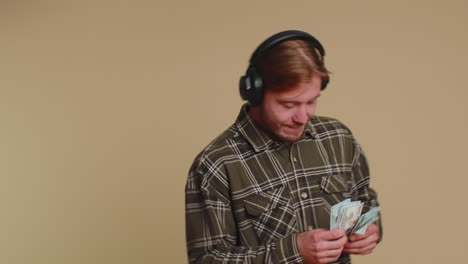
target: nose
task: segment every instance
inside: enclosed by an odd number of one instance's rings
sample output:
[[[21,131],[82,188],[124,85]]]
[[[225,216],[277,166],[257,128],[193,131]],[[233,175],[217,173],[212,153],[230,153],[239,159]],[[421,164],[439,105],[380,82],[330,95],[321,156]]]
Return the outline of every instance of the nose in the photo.
[[[306,107],[299,107],[293,117],[293,121],[298,124],[302,125],[306,124],[309,120],[311,116]]]

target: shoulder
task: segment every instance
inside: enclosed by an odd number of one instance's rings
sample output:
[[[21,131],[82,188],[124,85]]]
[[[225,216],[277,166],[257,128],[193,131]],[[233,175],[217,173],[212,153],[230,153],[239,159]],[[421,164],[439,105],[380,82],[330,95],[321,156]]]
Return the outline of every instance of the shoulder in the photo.
[[[206,189],[213,185],[227,185],[227,177],[224,165],[237,159],[238,157],[235,151],[239,144],[244,144],[242,138],[234,125],[233,125],[220,134],[201,150],[192,163],[189,173],[189,182],[196,182],[198,187]]]
[[[312,127],[316,134],[317,139],[323,142],[337,143],[338,141],[342,150],[346,153],[353,159],[352,163],[354,164],[359,156],[364,156],[363,150],[352,133],[349,127],[339,120],[334,118],[321,116],[315,116],[309,121]]]
[[[210,163],[219,163],[219,159],[224,159],[233,154],[233,150],[232,149],[233,145],[237,144],[240,136],[236,129],[234,125],[228,128],[220,134],[202,149],[196,157],[194,161],[194,165],[197,165],[201,163],[206,163],[207,161]]]
[[[351,130],[342,122],[335,118],[328,117],[324,116],[315,116],[310,120],[310,124],[315,131],[319,136],[332,133],[334,134],[341,135],[347,135],[351,136],[352,134]]]

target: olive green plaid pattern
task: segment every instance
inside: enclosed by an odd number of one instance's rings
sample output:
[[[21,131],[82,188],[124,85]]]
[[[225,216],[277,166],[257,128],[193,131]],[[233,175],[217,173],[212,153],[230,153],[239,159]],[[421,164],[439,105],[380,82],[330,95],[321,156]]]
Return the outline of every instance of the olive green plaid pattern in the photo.
[[[375,192],[369,186],[369,172],[367,162],[363,152],[348,128],[335,119],[324,117],[314,116],[307,125],[303,137],[290,146],[276,142],[256,126],[248,116],[248,106],[244,104],[235,123],[213,141],[196,157],[190,170],[185,190],[186,200],[186,234],[189,263],[233,264],[238,263],[304,263],[296,245],[296,237],[298,233],[318,228],[329,228],[331,206],[347,198],[364,202],[363,213],[378,205]],[[350,257],[344,253],[336,263],[350,263]],[[380,219],[377,223],[381,232]]]

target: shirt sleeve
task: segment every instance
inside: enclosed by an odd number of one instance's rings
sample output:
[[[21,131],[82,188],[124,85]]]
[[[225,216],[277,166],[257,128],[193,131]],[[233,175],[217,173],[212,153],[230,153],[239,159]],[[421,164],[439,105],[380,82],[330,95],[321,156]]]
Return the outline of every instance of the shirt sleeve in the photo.
[[[203,175],[191,170],[185,190],[186,204],[186,233],[187,247],[189,263],[194,264],[214,264],[221,263],[225,264],[246,263],[258,264],[265,263],[275,263],[280,264],[293,263],[303,263],[303,260],[298,250],[296,241],[297,235],[295,233],[267,244],[250,247],[242,246],[250,244],[248,238],[240,238],[238,227],[232,210],[230,201],[225,196],[221,195],[215,190],[201,186]]]
[[[377,192],[370,187],[370,176],[368,164],[367,159],[360,145],[354,140],[355,148],[355,158],[353,162],[352,174],[355,182],[352,192],[353,200],[361,200],[364,204],[363,211],[361,212],[365,213],[371,209],[379,205],[377,198]],[[379,243],[382,239],[383,234],[381,214],[379,212],[379,219],[375,223],[379,229]]]

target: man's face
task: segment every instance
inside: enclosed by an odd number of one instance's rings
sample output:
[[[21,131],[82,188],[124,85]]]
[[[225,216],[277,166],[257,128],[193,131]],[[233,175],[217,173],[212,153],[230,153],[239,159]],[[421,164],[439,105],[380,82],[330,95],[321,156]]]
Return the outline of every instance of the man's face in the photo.
[[[266,90],[264,96],[262,104],[259,107],[259,118],[257,121],[261,127],[275,139],[289,144],[298,140],[302,137],[306,124],[314,114],[316,109],[317,100],[320,95],[322,81],[320,77],[314,76],[310,81],[291,88],[284,91],[274,91]]]

